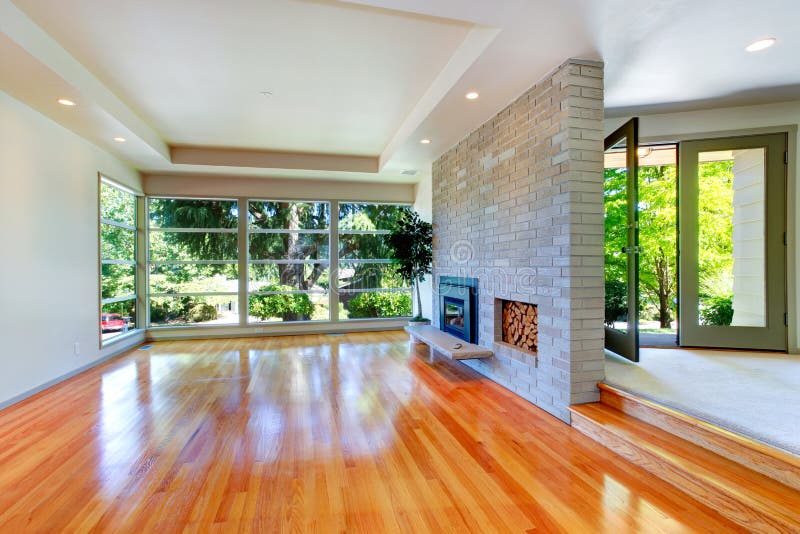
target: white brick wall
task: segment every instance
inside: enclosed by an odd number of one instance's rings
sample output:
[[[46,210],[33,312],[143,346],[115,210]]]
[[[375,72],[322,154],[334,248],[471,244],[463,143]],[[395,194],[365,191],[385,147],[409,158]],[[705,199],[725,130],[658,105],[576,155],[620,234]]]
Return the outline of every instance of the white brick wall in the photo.
[[[494,350],[495,358],[464,363],[565,421],[569,421],[568,404],[598,400],[596,383],[603,378],[603,132],[603,66],[598,62],[570,59],[433,163],[434,280],[443,275],[479,278],[479,343]],[[539,341],[538,366],[534,357],[496,342],[494,299],[518,300],[539,305]],[[438,298],[434,290],[434,314],[438,318]]]

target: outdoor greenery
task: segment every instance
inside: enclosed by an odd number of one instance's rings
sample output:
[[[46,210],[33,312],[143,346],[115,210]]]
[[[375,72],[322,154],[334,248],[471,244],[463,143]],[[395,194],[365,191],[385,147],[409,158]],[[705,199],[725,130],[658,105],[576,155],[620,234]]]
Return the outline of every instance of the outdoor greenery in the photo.
[[[417,315],[413,320],[425,320],[422,316],[422,306],[420,290],[420,283],[424,281],[425,275],[430,274],[433,260],[432,245],[433,232],[431,224],[421,219],[416,212],[409,212],[398,222],[395,228],[389,236],[389,243],[394,255],[398,262],[397,272],[405,282],[413,284],[416,291],[417,301]]]
[[[430,225],[419,220],[407,205],[340,203],[338,211],[338,280],[330,280],[330,203],[322,202],[249,201],[246,207],[233,200],[211,199],[150,198],[148,202],[148,282],[151,325],[177,325],[205,322],[229,323],[237,320],[240,245],[237,231],[240,221],[248,226],[248,312],[252,318],[264,321],[328,320],[328,291],[338,290],[342,319],[408,316],[412,314],[410,284],[430,273],[430,238]],[[120,264],[117,260],[135,260],[135,231],[101,223],[101,258],[114,261],[102,265],[102,298],[109,299],[135,294],[135,264]],[[135,197],[115,188],[104,186],[101,191],[102,217],[128,225],[135,226]],[[134,313],[134,299],[129,302],[103,304],[104,311]],[[406,234],[406,242],[389,243],[395,230],[401,228]]]
[[[675,164],[639,167],[639,240],[640,312],[644,318],[657,320],[662,328],[669,328],[676,314],[677,278],[677,185]],[[726,160],[700,164],[699,219],[699,263],[701,304],[700,315],[705,324],[725,324],[726,316],[721,307],[724,298],[730,298],[732,287],[732,161]],[[605,206],[606,324],[622,319],[627,309],[626,284],[627,255],[621,251],[626,245],[627,220],[626,207],[626,169],[606,169],[604,185]]]
[[[238,263],[239,252],[238,233],[241,206],[234,200],[153,198],[148,201],[150,315],[152,324],[174,325],[212,321],[220,323],[235,321],[239,280]],[[331,290],[330,269],[330,205],[326,202],[250,201],[241,216],[248,226],[248,311],[253,318],[266,321],[325,320],[329,318],[327,292]],[[341,291],[342,318],[353,316],[385,317],[410,314],[410,295],[402,291],[396,295],[374,298],[360,291],[365,289],[392,290],[406,286],[386,241],[390,232],[409,210],[407,206],[341,203],[339,209],[339,277],[334,289]],[[135,292],[135,265],[103,264],[102,294],[105,299]],[[134,258],[135,235],[115,226],[101,225],[103,257],[109,259]],[[101,203],[108,206],[102,216],[134,223],[135,203],[128,205],[118,191],[103,189]],[[355,313],[348,309],[355,300]]]
[[[389,241],[392,233],[412,212],[408,206],[397,205],[341,203],[339,207],[339,299],[344,305],[345,316],[352,319],[359,318],[408,316],[412,314],[410,292],[395,289],[407,287],[409,281],[401,273],[400,257],[396,256]],[[392,291],[364,292],[371,289]]]
[[[279,294],[260,295],[250,295],[249,300],[249,314],[262,320],[273,318],[280,318],[285,321],[295,321],[310,320],[314,310],[314,306],[308,294],[294,294],[286,292],[295,290],[292,286],[280,285],[272,285],[261,289],[266,292],[283,292]]]
[[[188,320],[192,322],[204,322],[216,319],[218,315],[216,307],[206,303],[200,303],[196,304],[188,311],[187,316]]]
[[[370,292],[358,294],[349,301],[349,318],[397,317],[410,316],[412,312],[411,298],[409,294],[404,292]]]
[[[101,313],[117,313],[129,325],[135,325],[136,288],[135,279],[135,225],[136,199],[134,195],[101,180],[100,187],[100,273]],[[102,332],[103,338],[107,339],[122,332]]]
[[[733,317],[733,300],[731,295],[723,296],[710,296],[705,299],[700,311],[700,316],[701,324],[705,325],[726,326],[731,324]]]

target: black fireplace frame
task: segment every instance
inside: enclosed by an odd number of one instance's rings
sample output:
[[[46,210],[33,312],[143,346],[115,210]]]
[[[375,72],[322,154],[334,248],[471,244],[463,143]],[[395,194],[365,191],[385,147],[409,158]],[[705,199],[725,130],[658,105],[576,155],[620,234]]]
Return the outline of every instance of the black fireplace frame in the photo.
[[[478,297],[477,299],[479,280],[474,278],[465,278],[445,276],[439,276],[439,324],[440,330],[451,334],[470,343],[477,343],[478,309]],[[464,313],[464,328],[453,327],[446,324],[445,318],[446,300],[462,301]]]

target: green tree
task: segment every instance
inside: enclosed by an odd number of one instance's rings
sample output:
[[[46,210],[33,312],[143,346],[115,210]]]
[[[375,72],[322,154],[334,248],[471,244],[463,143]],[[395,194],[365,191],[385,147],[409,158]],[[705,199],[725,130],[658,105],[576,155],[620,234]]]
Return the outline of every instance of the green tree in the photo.
[[[646,303],[658,310],[658,318],[661,328],[670,328],[673,315],[674,299],[677,289],[676,266],[677,244],[677,226],[676,167],[671,165],[642,167],[639,170],[639,231],[641,252],[640,257],[640,291]]]
[[[424,279],[426,275],[431,273],[432,259],[432,239],[433,235],[431,223],[421,220],[416,212],[411,212],[406,214],[404,218],[399,221],[396,227],[389,236],[389,243],[398,262],[398,274],[408,283],[412,283],[416,291],[418,313],[415,319],[422,319],[422,305],[420,291],[420,284]]]
[[[102,260],[112,260],[135,261],[135,241],[136,233],[135,229],[124,228],[110,223],[120,223],[133,228],[135,224],[136,201],[134,196],[108,184],[101,182],[100,187],[100,252]],[[131,295],[135,293],[135,265],[104,263],[101,266],[101,298],[105,299]],[[114,306],[108,304],[104,306],[104,312],[112,309],[115,313],[129,305],[127,304]]]
[[[649,306],[657,310],[661,328],[669,328],[672,320],[673,303],[676,292],[676,252],[677,242],[676,169],[674,165],[639,167],[639,195],[638,199],[639,221],[639,243],[641,252],[639,258],[640,293],[644,306]],[[621,308],[627,308],[627,298],[620,302],[620,291],[626,291],[627,255],[621,251],[627,244],[627,169],[606,169],[604,185],[605,209],[605,252],[607,299],[606,308],[613,307],[615,316]],[[615,319],[607,317],[607,321]]]
[[[640,256],[639,261],[640,290],[643,306],[655,309],[662,328],[669,328],[674,314],[674,298],[677,292],[677,172],[675,164],[658,166],[644,166],[639,168],[639,195],[638,199]],[[700,185],[698,201],[699,215],[699,265],[701,302],[716,302],[732,292],[732,196],[733,162],[730,160],[703,162],[699,165]],[[618,288],[626,281],[627,257],[621,251],[626,245],[627,220],[626,169],[606,169],[604,182],[605,226],[605,249],[607,304],[618,311],[620,302],[608,300],[619,297],[619,291],[608,291],[609,287]]]

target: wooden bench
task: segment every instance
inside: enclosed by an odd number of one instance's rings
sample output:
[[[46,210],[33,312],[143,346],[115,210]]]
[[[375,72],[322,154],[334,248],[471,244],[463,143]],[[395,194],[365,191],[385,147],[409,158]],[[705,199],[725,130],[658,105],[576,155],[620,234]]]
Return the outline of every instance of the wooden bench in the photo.
[[[419,325],[417,326],[406,326],[404,331],[408,332],[413,342],[423,342],[429,346],[430,354],[430,361],[433,362],[435,351],[455,360],[491,357],[494,353],[484,347],[466,342],[450,334],[444,332],[430,325]]]

